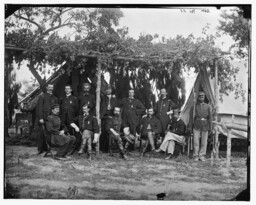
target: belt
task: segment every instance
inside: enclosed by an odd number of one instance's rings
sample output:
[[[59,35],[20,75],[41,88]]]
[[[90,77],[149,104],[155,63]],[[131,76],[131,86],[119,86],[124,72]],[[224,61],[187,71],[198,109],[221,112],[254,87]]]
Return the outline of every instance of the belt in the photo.
[[[195,118],[198,120],[202,120],[203,121],[208,119],[205,118]]]

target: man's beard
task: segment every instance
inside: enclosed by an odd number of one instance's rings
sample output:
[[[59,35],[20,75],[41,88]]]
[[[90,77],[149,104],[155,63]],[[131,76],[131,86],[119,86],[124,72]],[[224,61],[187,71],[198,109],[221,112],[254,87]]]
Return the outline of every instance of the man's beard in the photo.
[[[118,113],[114,113],[114,116],[119,117],[119,114]]]

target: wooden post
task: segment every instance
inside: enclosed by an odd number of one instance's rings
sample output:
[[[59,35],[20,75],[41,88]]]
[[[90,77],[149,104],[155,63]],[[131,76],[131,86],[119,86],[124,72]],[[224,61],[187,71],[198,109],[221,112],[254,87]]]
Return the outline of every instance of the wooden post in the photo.
[[[98,58],[97,61],[98,61],[97,68],[97,79],[96,96],[96,117],[99,125],[100,131],[100,136],[101,134],[101,127],[100,110],[100,100],[101,84],[101,72],[102,74],[101,67],[101,58]],[[100,137],[99,135],[99,139],[97,143],[96,149],[96,153],[99,153],[100,147],[99,140],[100,142]]]
[[[218,101],[219,97],[218,82],[218,72],[217,59],[215,59],[215,115],[214,117],[215,121],[218,121],[218,114],[219,108]],[[218,134],[217,123],[214,127],[215,131],[215,140],[214,144],[215,158],[218,159],[219,159],[219,141],[218,137],[219,133]]]
[[[232,146],[231,141],[232,128],[228,128],[227,141],[227,145],[226,160],[226,165],[228,169],[230,167],[231,155],[231,144]],[[232,115],[232,123],[231,123],[233,126],[234,119],[234,115]]]
[[[226,159],[226,163],[228,169],[230,166],[231,151],[231,137],[232,129],[228,129],[227,142],[227,146]]]

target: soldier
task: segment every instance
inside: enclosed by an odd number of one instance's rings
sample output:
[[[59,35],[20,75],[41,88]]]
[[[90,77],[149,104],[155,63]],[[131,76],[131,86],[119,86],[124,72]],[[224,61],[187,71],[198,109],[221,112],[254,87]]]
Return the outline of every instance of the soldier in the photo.
[[[188,127],[188,130],[192,130],[193,127],[193,144],[194,148],[193,155],[195,161],[205,161],[205,157],[206,153],[208,136],[208,131],[212,131],[212,109],[210,105],[205,103],[205,93],[203,92],[199,92],[198,95],[198,101],[194,108],[193,106],[190,111],[190,119]]]
[[[186,126],[183,120],[181,119],[180,118],[180,111],[179,109],[175,109],[173,110],[172,119],[170,120],[169,129],[160,147],[156,152],[161,152],[159,151],[167,152],[168,156],[164,159],[171,159],[173,156],[174,151],[175,147],[175,142],[181,143],[181,144],[185,143],[185,137],[184,137],[186,129]]]
[[[78,153],[79,155],[83,154],[85,147],[86,143],[87,145],[87,151],[88,159],[92,160],[91,159],[92,143],[92,138],[94,144],[98,145],[99,135],[99,126],[96,117],[92,116],[90,113],[90,109],[89,105],[85,104],[83,107],[83,114],[73,119],[73,121],[70,125],[74,128],[77,133],[80,132],[82,135],[82,141],[80,149]],[[99,155],[98,150],[96,147],[96,156],[98,156]],[[80,144],[76,144],[76,149],[79,145]],[[75,121],[78,125],[78,126],[74,123]],[[80,131],[81,129],[81,133]]]
[[[84,83],[83,86],[83,91],[79,97],[79,114],[82,114],[83,112],[83,108],[82,108],[84,104],[86,104],[90,106],[90,115],[91,113],[94,117],[96,115],[95,108],[96,104],[96,100],[94,95],[90,94],[91,85],[88,83]]]
[[[106,129],[107,119],[108,121],[109,117],[113,115],[113,111],[114,107],[118,105],[118,101],[114,94],[113,96],[112,93],[112,89],[110,85],[109,84],[106,88],[106,95],[103,95],[101,98],[100,114],[101,120],[102,130],[100,140],[100,147],[103,151],[107,152],[108,150],[109,139],[108,138],[108,133]]]
[[[161,92],[161,96],[159,100],[156,104],[154,108],[155,113],[157,118],[160,120],[162,128],[162,138],[164,135],[164,133],[167,128],[167,127],[169,120],[170,120],[168,115],[167,112],[172,109],[176,106],[174,102],[167,98],[167,93],[165,88],[162,88],[160,92]]]
[[[155,151],[155,139],[156,135],[161,133],[162,131],[161,122],[154,116],[154,112],[153,108],[149,108],[147,111],[147,116],[141,118],[137,127],[137,133],[140,134],[141,134],[141,138],[146,140],[146,145],[142,152],[142,155],[143,157],[148,150],[151,145],[151,151]]]
[[[129,97],[127,98],[125,98],[120,101],[120,105],[122,108],[122,118],[124,122],[124,124],[129,125],[130,131],[131,134],[136,135],[136,128],[140,119],[140,117],[144,114],[145,110],[145,108],[143,104],[137,99],[134,98],[134,89],[130,89],[129,92]]]
[[[44,128],[43,129],[44,124],[47,119],[48,115],[50,115],[51,111],[51,107],[55,104],[58,103],[58,99],[52,94],[54,87],[52,83],[49,83],[46,88],[47,90],[48,91],[39,97],[37,105],[36,110],[35,127],[37,123],[38,125],[38,154],[40,154],[47,150],[46,143],[43,130]]]
[[[72,119],[78,115],[78,101],[77,97],[76,97],[71,94],[72,90],[71,86],[66,84],[65,89],[66,96],[60,100],[60,116],[62,123],[64,123],[68,129],[70,134],[73,134],[73,129],[70,125]]]
[[[59,113],[59,106],[60,105],[56,104],[52,106],[51,113],[47,118],[46,125],[47,131],[50,135],[50,142],[53,146],[57,146],[60,148],[59,149],[55,155],[55,157],[60,158],[67,158],[66,156],[69,150],[71,149],[75,142],[75,137],[71,135],[68,136],[64,134],[67,130],[66,126],[62,123],[58,115]]]
[[[115,107],[113,113],[114,114],[112,117],[111,116],[107,122],[107,128],[109,135],[109,152],[111,156],[113,156],[112,149],[112,143],[115,142],[117,143],[120,153],[121,157],[124,159],[126,159],[127,158],[124,153],[124,149],[122,144],[122,140],[120,136],[121,134],[122,121],[120,117],[120,109],[119,107]]]

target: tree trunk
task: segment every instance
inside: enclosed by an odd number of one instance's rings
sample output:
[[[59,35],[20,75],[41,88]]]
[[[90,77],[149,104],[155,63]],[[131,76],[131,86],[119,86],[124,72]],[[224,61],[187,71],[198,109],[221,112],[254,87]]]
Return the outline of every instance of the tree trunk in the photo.
[[[101,85],[101,72],[102,74],[101,67],[101,59],[99,58],[98,57],[97,73],[97,79],[96,96],[96,116],[100,129],[100,134],[101,132],[101,127],[100,110],[100,101]],[[96,148],[96,152],[99,152],[99,140],[98,140]]]
[[[28,66],[30,71],[36,79],[38,82],[40,86],[44,93],[45,91],[46,93],[46,81],[42,79],[42,78],[36,70],[35,67],[35,63],[34,61],[30,61],[30,64]]]

